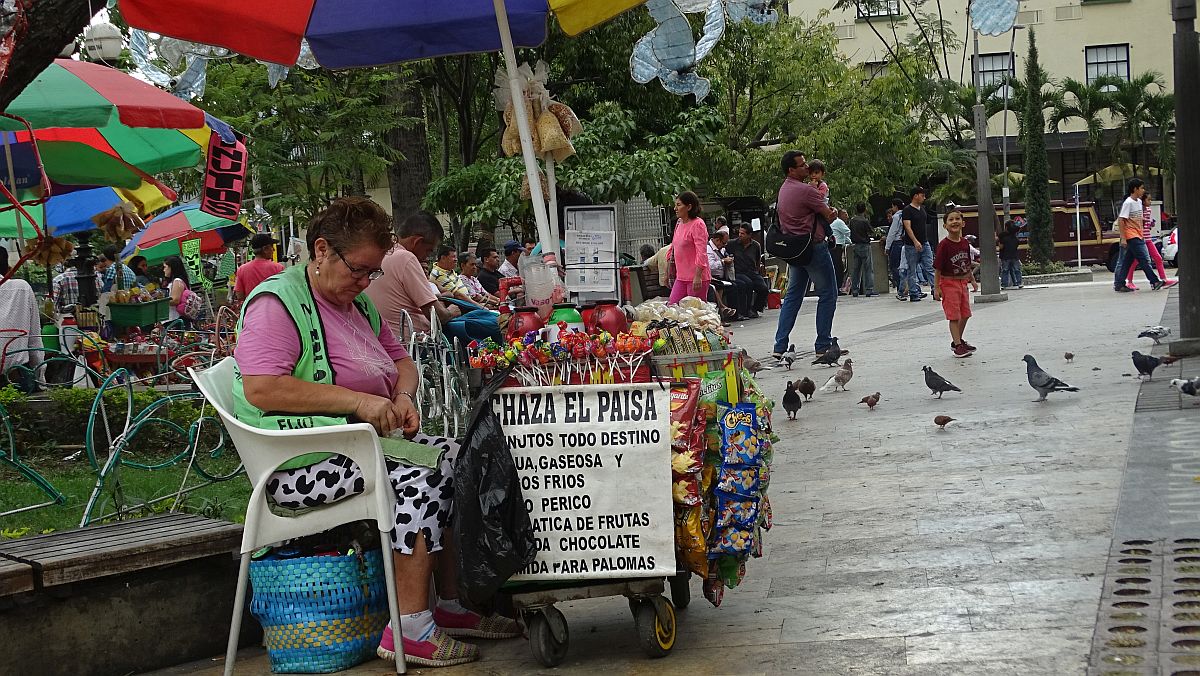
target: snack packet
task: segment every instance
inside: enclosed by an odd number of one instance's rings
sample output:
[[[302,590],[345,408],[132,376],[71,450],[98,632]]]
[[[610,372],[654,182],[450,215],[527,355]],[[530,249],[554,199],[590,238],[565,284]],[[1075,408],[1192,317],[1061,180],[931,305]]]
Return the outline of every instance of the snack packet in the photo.
[[[762,468],[756,467],[726,467],[721,469],[716,489],[723,492],[748,496],[758,493]]]
[[[725,527],[717,527],[714,532],[713,542],[708,555],[710,559],[717,559],[725,555],[738,557],[747,555],[751,551],[753,543],[753,529],[737,526],[727,526]]]
[[[683,508],[677,508],[675,516],[675,542],[678,559],[686,569],[701,576],[706,576],[708,569],[707,550],[702,517],[703,508],[698,506]]]
[[[695,506],[701,504],[701,497],[699,481],[697,474],[693,473],[675,475],[672,487],[672,493],[673,501],[677,504],[691,506]]]
[[[714,371],[705,375],[700,382],[699,405],[706,415],[706,422],[712,423],[718,419],[718,405],[722,402],[728,402],[728,388],[723,372]]]
[[[698,380],[690,379],[686,381],[672,384],[670,396],[672,443],[672,469],[677,474],[699,471],[703,464],[703,444],[702,431],[699,436],[696,423],[698,409],[700,384]]]
[[[733,525],[736,526],[751,527],[757,524],[759,516],[759,502],[758,498],[724,492],[718,489],[717,494],[717,505],[715,525],[719,528]]]
[[[729,411],[723,414],[718,421],[722,436],[721,452],[725,466],[747,466],[759,464],[762,453],[754,404],[745,403],[732,406]]]

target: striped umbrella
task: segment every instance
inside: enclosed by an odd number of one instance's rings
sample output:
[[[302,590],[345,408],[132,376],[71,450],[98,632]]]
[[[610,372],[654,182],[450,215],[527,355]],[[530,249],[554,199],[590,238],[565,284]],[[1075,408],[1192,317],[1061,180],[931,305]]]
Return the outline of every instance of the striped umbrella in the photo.
[[[252,2],[241,0],[119,0],[122,17],[137,28],[177,38],[221,46],[273,63],[294,64],[300,55],[302,39],[307,41],[317,62],[329,68],[365,67],[452,54],[502,51],[513,101],[522,97],[515,46],[534,47],[546,41],[548,17],[552,11],[567,34],[575,35],[642,4],[647,0],[454,0],[448,3],[419,0],[271,0]],[[531,124],[520,104],[513,110],[520,135],[526,174],[530,178],[531,200],[543,252],[559,251],[538,180],[539,171],[532,141]]]
[[[49,235],[57,236],[91,230],[97,227],[93,217],[128,202],[138,214],[144,216],[169,206],[175,196],[173,191],[157,183],[145,182],[136,189],[121,189],[109,187],[95,187],[55,194],[44,203],[27,207],[28,211]],[[0,213],[0,238],[36,238],[36,233],[31,224],[24,218],[18,218],[15,209]]]
[[[317,61],[328,68],[373,66],[452,54],[499,51],[507,41],[518,47],[534,47],[546,41],[548,14],[553,11],[566,34],[577,35],[647,0],[455,0],[451,2],[430,2],[426,0],[309,0],[249,2],[242,0],[119,0],[121,14],[132,26],[186,40],[222,46],[272,63],[294,64],[300,53],[302,39],[306,39]],[[506,14],[507,36],[498,22],[497,6]]]
[[[146,228],[137,234],[122,251],[123,259],[135,255],[145,255],[152,263],[180,253],[180,241],[198,238],[201,242],[201,253],[212,254],[224,252],[227,243],[243,239],[252,233],[242,222],[222,218],[200,211],[198,203],[190,203],[169,209],[148,222]]]
[[[118,70],[97,64],[67,59],[56,59],[4,110],[8,113],[24,118],[36,129],[56,127],[99,128],[115,123],[128,127],[144,127],[177,129],[202,127],[205,122],[202,110],[168,93]],[[0,118],[0,130],[20,130],[24,127],[13,120]]]

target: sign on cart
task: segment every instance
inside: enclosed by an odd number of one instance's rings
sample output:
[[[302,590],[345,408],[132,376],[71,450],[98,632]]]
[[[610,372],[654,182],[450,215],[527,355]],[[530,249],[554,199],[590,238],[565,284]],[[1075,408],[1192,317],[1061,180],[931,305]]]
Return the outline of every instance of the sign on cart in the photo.
[[[500,389],[492,400],[493,409],[500,418],[517,468],[525,503],[533,524],[538,551],[537,559],[512,580],[525,581],[669,576],[675,573],[670,464],[671,450],[669,392],[657,383]]]

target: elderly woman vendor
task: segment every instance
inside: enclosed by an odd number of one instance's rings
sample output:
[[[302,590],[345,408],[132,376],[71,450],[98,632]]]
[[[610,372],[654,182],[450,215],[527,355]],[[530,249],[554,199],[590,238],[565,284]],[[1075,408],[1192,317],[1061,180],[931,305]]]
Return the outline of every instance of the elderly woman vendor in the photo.
[[[419,415],[412,398],[418,381],[416,366],[363,291],[383,273],[379,266],[394,243],[391,218],[375,203],[366,198],[350,197],[336,200],[310,222],[307,237],[310,261],[268,278],[255,288],[245,302],[235,356],[241,379],[235,382],[236,413],[243,422],[268,429],[344,423],[348,420],[369,422],[383,435],[398,428],[417,441],[451,451],[455,441],[418,435]],[[457,601],[456,566],[450,533],[454,490],[450,462],[445,456],[425,467],[386,460],[397,501],[392,536],[405,653],[411,663],[426,666],[446,666],[478,660],[478,648],[452,637],[509,638],[522,633],[516,622],[499,616],[483,617],[462,607]],[[359,467],[342,455],[304,455],[285,464],[268,480],[268,495],[284,508],[301,508],[335,502],[364,490]],[[377,651],[385,660],[394,657],[394,639],[389,626]],[[430,576],[436,577],[437,603],[432,612],[428,597]]]

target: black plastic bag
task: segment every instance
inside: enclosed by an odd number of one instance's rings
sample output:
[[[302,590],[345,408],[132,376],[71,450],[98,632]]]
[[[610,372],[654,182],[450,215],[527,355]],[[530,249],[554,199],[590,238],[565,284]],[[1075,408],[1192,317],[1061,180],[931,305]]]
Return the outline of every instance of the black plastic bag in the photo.
[[[500,373],[485,387],[475,404],[459,455],[454,465],[455,497],[455,516],[454,539],[458,554],[458,585],[460,596],[476,609],[487,610],[500,587],[513,575],[531,563],[536,555],[533,527],[524,503],[514,462],[498,417],[492,410],[491,398],[507,377],[507,373]]]

